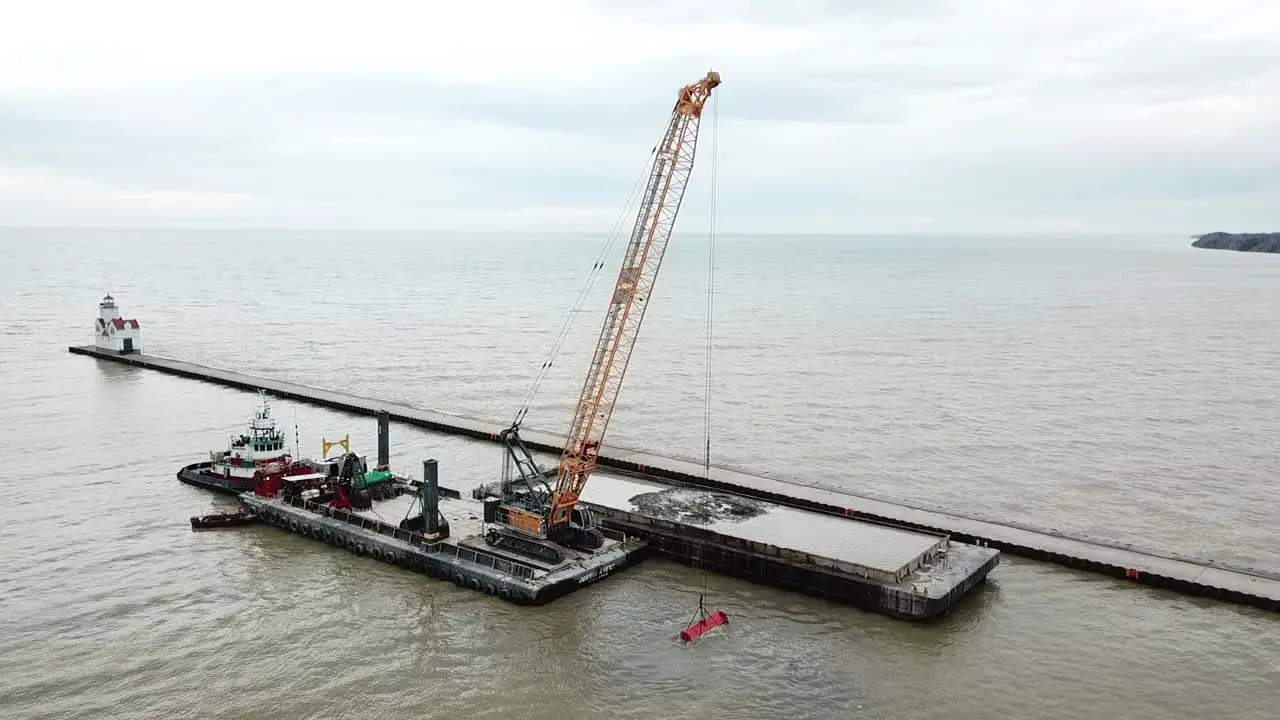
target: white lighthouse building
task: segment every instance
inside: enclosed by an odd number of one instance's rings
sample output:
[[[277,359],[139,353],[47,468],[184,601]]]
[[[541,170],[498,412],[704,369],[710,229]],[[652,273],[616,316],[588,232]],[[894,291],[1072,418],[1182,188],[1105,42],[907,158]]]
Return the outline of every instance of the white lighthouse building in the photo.
[[[95,346],[100,349],[123,354],[137,352],[141,352],[141,343],[140,326],[137,320],[121,318],[113,297],[108,293],[99,304],[99,313],[95,327]]]

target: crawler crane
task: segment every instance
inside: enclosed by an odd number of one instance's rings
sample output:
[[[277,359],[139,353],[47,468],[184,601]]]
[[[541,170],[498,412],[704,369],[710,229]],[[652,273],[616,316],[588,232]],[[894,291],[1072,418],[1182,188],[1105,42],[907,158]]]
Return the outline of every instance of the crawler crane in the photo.
[[[665,132],[654,151],[651,169],[617,279],[552,484],[520,437],[519,425],[527,406],[518,414],[515,422],[501,433],[505,456],[501,496],[494,522],[486,536],[487,542],[551,562],[559,562],[563,557],[556,545],[589,551],[601,547],[604,537],[588,511],[576,504],[597,463],[597,458],[691,173],[703,110],[721,76],[712,70],[701,79],[680,89]]]

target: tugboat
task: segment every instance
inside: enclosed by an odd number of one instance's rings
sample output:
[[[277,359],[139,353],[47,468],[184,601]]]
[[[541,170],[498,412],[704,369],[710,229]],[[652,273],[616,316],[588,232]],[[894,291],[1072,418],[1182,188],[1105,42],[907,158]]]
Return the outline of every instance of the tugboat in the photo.
[[[293,459],[286,447],[284,433],[277,427],[265,392],[260,391],[259,405],[248,425],[247,432],[231,439],[227,451],[210,451],[210,460],[185,466],[176,475],[182,482],[217,492],[234,495],[254,490],[258,481],[274,476],[314,475],[321,469],[309,461]]]
[[[340,440],[330,441],[322,440],[321,459],[293,457],[286,446],[284,433],[277,427],[266,392],[259,391],[259,405],[248,424],[247,432],[231,438],[227,451],[210,451],[210,460],[187,465],[177,472],[177,478],[185,483],[223,494],[236,495],[254,491],[264,484],[276,487],[309,487],[318,482],[362,475],[361,490],[351,501],[359,503],[367,492],[375,499],[398,479],[390,472],[386,459],[380,457],[378,466],[371,471],[366,457],[351,451],[349,434]],[[386,437],[389,420],[383,416],[379,421],[379,453],[388,452]],[[343,451],[330,457],[330,451],[339,447]]]

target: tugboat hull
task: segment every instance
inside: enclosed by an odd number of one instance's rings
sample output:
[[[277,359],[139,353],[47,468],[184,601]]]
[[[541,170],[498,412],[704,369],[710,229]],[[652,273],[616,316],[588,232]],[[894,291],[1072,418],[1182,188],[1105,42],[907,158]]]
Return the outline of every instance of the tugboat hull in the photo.
[[[176,473],[177,477],[181,482],[212,491],[234,496],[254,489],[254,481],[250,478],[232,478],[211,474],[212,463],[206,461],[185,466]]]

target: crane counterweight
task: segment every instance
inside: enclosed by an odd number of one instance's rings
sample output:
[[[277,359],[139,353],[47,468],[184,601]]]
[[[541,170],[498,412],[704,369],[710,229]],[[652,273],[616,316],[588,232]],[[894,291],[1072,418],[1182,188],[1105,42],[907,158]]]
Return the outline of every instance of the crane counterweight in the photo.
[[[703,109],[721,80],[718,73],[710,70],[701,80],[681,88],[664,134],[657,147],[630,237],[555,474],[551,485],[519,438],[518,421],[501,435],[507,452],[498,525],[536,539],[547,539],[575,547],[598,548],[601,538],[587,514],[577,507],[578,499],[595,468],[604,437],[647,308],[695,160],[698,132]],[[501,536],[490,533],[491,542],[502,542]]]

